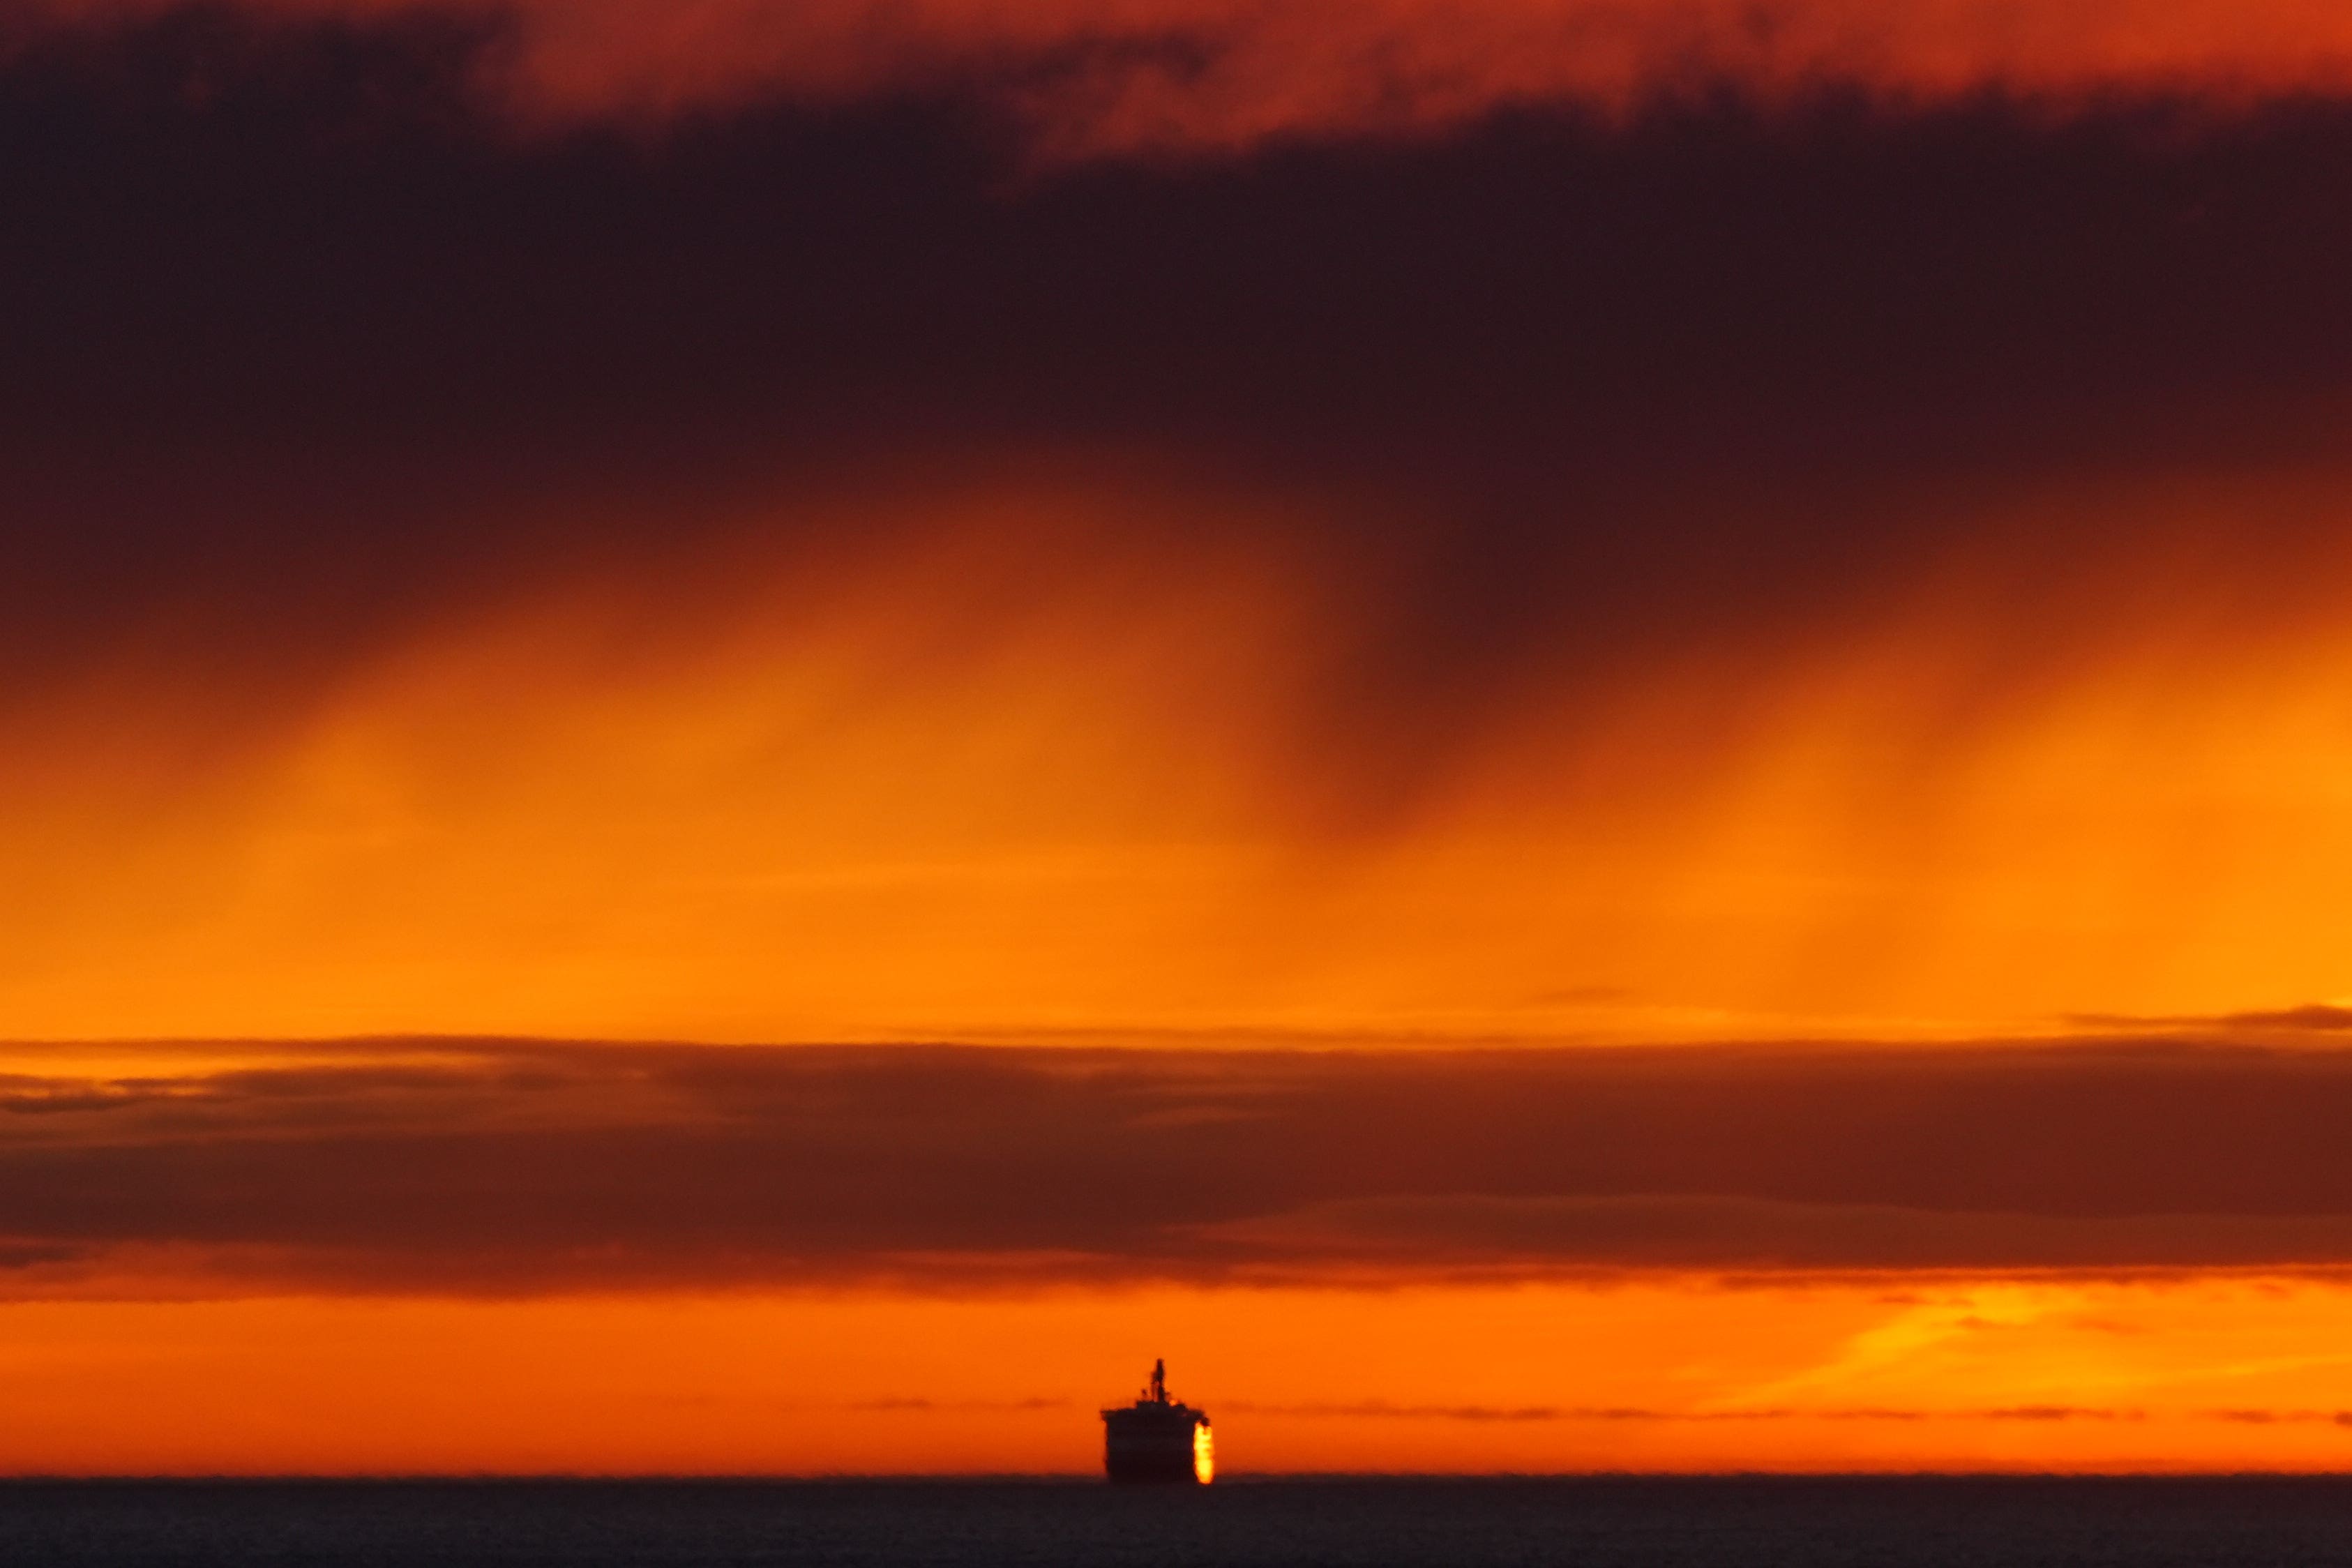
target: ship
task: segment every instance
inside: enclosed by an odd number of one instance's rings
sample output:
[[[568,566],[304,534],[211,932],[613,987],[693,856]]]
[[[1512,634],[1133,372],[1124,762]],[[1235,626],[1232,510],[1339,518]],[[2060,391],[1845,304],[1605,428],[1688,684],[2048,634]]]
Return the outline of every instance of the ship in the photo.
[[[1149,1385],[1132,1405],[1101,1411],[1106,1434],[1105,1466],[1108,1479],[1115,1483],[1209,1484],[1214,1472],[1210,1418],[1206,1412],[1171,1399],[1165,1385],[1164,1360],[1155,1362]]]

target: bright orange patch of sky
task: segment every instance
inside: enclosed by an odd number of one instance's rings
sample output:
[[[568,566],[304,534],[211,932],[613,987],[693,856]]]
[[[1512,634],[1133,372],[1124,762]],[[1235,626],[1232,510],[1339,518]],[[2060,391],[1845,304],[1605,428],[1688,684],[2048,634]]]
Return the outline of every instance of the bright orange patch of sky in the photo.
[[[2324,615],[2261,616],[2161,558],[2086,600],[2084,647],[2021,663],[2000,645],[1999,590],[1934,582],[1817,652],[1683,656],[1572,711],[1530,676],[1497,722],[1465,739],[1412,800],[1366,817],[1299,728],[1315,721],[1313,685],[1349,633],[1337,594],[1282,559],[1196,543],[1181,558],[1108,540],[1150,500],[1098,484],[933,499],[927,526],[857,560],[739,567],[750,585],[580,583],[418,633],[234,764],[180,784],[181,760],[126,755],[112,733],[171,732],[183,695],[68,693],[55,725],[21,724],[0,858],[20,896],[0,913],[0,1012],[16,1037],[279,1037],[423,1030],[710,1039],[1109,1037],[1229,1030],[1345,1036],[1680,1037],[1827,1030],[1889,1038],[2048,1028],[2064,1013],[2181,1015],[2290,1005],[2352,991],[2327,912],[2352,875],[2352,740],[2339,711],[2352,649]]]
[[[1128,1398],[1142,1355],[1166,1353],[1175,1388],[1216,1418],[1222,1471],[1400,1470],[2341,1468],[2352,1451],[2352,1357],[2342,1345],[2352,1298],[2339,1283],[2210,1278],[2166,1283],[1961,1280],[1418,1287],[1363,1292],[1154,1289],[949,1299],[873,1293],[593,1298],[512,1302],[283,1298],[220,1301],[19,1302],[0,1307],[0,1393],[12,1415],[0,1437],[0,1472],[571,1472],[598,1473],[1090,1472],[1098,1462],[1096,1406]]]

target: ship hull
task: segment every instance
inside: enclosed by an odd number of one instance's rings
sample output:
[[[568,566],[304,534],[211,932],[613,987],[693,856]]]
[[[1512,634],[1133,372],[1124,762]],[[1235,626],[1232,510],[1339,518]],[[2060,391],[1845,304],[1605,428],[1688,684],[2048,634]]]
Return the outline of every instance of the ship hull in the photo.
[[[1105,1470],[1111,1482],[1126,1484],[1192,1485],[1202,1484],[1206,1441],[1205,1418],[1181,1407],[1139,1408],[1106,1412]]]

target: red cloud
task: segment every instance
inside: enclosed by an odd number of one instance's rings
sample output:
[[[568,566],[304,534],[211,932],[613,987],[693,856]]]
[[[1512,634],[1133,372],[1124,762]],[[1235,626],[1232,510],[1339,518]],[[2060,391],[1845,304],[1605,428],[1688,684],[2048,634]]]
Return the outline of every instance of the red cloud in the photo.
[[[499,32],[507,43],[484,86],[530,116],[673,115],[765,98],[828,102],[913,92],[969,89],[1017,110],[1049,154],[1244,148],[1280,137],[1414,132],[1520,104],[1571,100],[1611,110],[1652,97],[1730,81],[1768,98],[1836,84],[1907,100],[1992,93],[2063,100],[2143,91],[2226,98],[2333,90],[2352,80],[2352,13],[2295,0],[2105,0],[2053,7],[2040,0],[807,0],[786,5],[766,0],[245,0],[263,15],[370,19],[432,13]],[[49,21],[101,25],[174,9],[174,0],[44,0]]]

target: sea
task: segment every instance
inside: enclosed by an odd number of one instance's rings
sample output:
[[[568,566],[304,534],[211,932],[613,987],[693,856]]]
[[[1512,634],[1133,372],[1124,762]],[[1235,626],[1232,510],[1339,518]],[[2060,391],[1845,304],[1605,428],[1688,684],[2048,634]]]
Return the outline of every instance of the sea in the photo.
[[[1187,1490],[1122,1489],[1080,1481],[27,1482],[0,1485],[0,1559],[13,1565],[837,1565],[841,1568],[961,1568],[1017,1563],[1050,1568],[1712,1568],[1716,1565],[1988,1568],[1991,1565],[2352,1565],[2352,1478],[2057,1479],[1906,1477],[1862,1479],[1234,1479]]]

